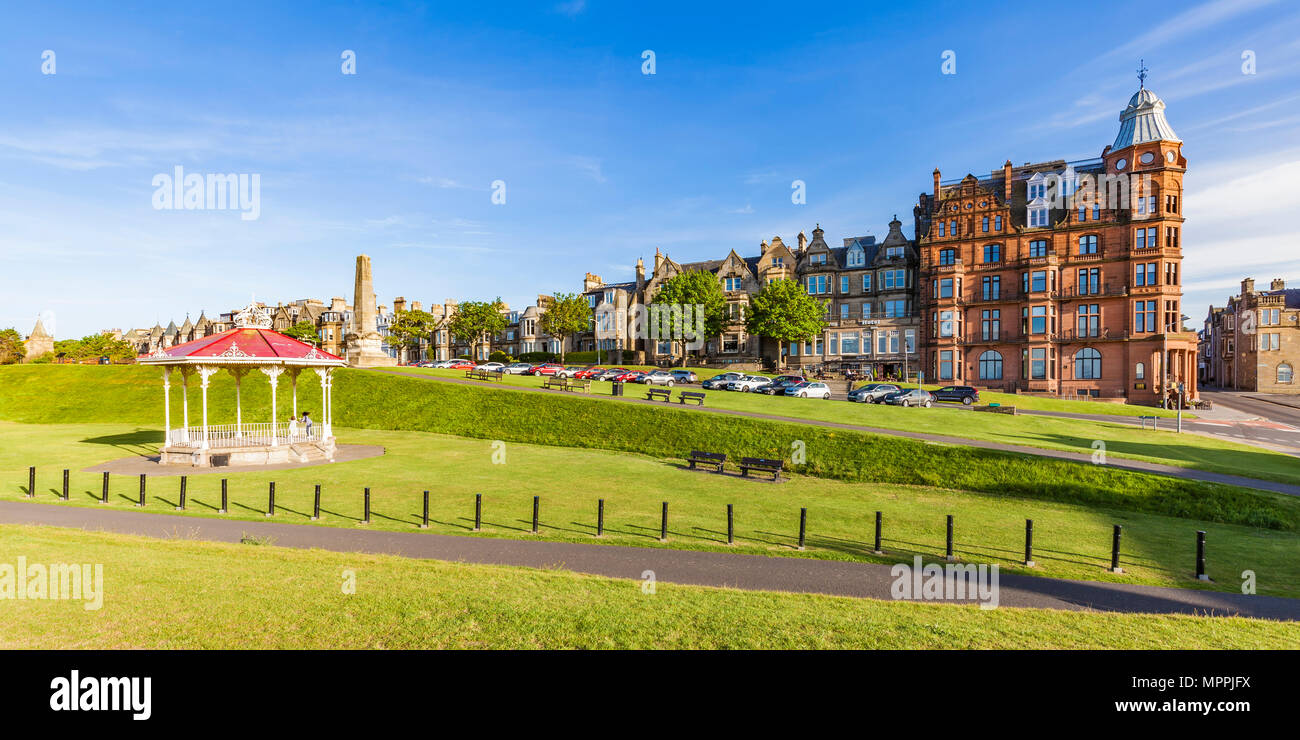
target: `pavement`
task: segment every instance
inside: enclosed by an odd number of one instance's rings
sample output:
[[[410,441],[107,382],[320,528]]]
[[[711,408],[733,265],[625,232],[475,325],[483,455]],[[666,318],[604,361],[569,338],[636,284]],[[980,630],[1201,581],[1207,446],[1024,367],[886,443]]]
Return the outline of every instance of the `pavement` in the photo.
[[[688,412],[711,413],[857,431],[881,435],[907,438],[934,443],[963,446],[1092,464],[1092,453],[1064,451],[920,432],[914,432],[743,411],[673,404],[673,408]],[[1296,496],[1300,496],[1300,485],[1290,484],[1119,457],[1110,454],[1105,464],[1113,468],[1244,487]],[[388,370],[371,370],[424,381],[484,387],[480,382],[455,378],[447,378]],[[571,396],[572,392],[520,386],[493,385],[492,389],[509,392],[561,394]],[[649,405],[661,408],[666,404],[632,397],[597,396],[602,400]],[[1128,417],[1066,414],[1070,416],[1122,424]]]
[[[185,539],[234,543],[246,536],[269,538],[274,546],[383,554],[445,561],[551,569],[641,581],[650,570],[656,582],[753,590],[823,594],[891,601],[892,565],[651,548],[354,529],[196,517],[179,518],[163,514],[0,500],[0,523],[56,526],[173,539],[183,527]],[[1238,616],[1300,622],[1300,599],[1200,590],[999,574],[998,606],[1132,613]]]
[[[183,475],[226,474],[242,472],[262,472],[293,469],[325,465],[335,462],[346,462],[380,456],[385,453],[385,447],[373,445],[338,445],[333,461],[319,460],[303,463],[283,463],[267,465],[236,465],[216,467],[194,467],[175,465],[160,465],[158,456],[133,456],[114,460],[86,468],[81,472],[106,472],[116,475],[135,475],[146,474],[151,477],[179,476]]]

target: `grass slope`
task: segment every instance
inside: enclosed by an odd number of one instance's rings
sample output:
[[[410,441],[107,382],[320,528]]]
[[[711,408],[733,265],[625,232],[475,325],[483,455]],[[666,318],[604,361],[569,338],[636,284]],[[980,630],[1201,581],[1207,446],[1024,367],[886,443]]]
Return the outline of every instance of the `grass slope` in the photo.
[[[221,479],[228,479],[230,513],[221,517],[264,522],[269,482],[276,481],[277,523],[354,528],[362,517],[363,487],[372,488],[372,529],[413,532],[420,521],[422,490],[430,490],[430,533],[514,539],[535,537],[560,541],[875,562],[910,562],[913,555],[935,558],[944,553],[945,515],[955,516],[955,553],[968,562],[998,563],[1007,573],[1236,591],[1242,570],[1256,572],[1260,593],[1300,597],[1300,534],[1079,505],[915,486],[854,483],[798,475],[780,485],[681,469],[678,460],[611,451],[510,443],[426,433],[344,429],[341,441],[385,446],[384,457],[297,470],[189,475],[186,513],[177,512],[179,477],[155,477],[149,480],[146,511],[174,516],[176,531],[185,531],[187,517],[218,517]],[[161,437],[157,431],[128,425],[28,425],[0,422],[0,497],[17,501],[27,485],[27,465],[37,465],[37,503],[98,507],[101,475],[81,469],[102,461],[152,452]],[[139,486],[135,477],[111,476],[108,509],[133,511]],[[1207,530],[1210,584],[1193,578],[1194,531]],[[1113,524],[1123,524],[1122,576],[1107,572]],[[1024,519],[1035,520],[1035,569],[1022,568]],[[807,551],[795,550],[800,507],[808,508]],[[882,510],[884,556],[873,556],[874,513]],[[735,545],[725,545],[725,505],[735,505]],[[661,502],[669,502],[669,542],[658,543]],[[474,494],[483,494],[483,529],[472,534]],[[310,524],[314,485],[322,484],[322,520]],[[596,499],[605,499],[605,536],[595,539]],[[541,497],[539,535],[530,535],[532,496]],[[61,468],[70,468],[70,503],[60,504]]]
[[[846,481],[935,486],[1300,532],[1300,500],[1237,488],[1082,464],[821,427],[553,394],[532,394],[436,383],[371,372],[343,371],[336,382],[336,423],[357,428],[427,431],[484,439],[632,452],[659,457],[679,457],[692,449],[723,451],[733,457],[759,456],[789,459],[796,442],[806,451],[807,462],[795,469],[809,475]],[[31,422],[104,421],[156,423],[159,409],[157,371],[138,367],[40,366],[0,369],[0,418]],[[243,395],[246,421],[270,416],[265,384],[251,383]],[[233,406],[233,382],[220,375],[209,392],[211,408],[230,410]],[[892,409],[924,420],[924,410]],[[804,408],[833,407],[826,402],[806,402]],[[306,391],[300,395],[300,408],[311,408]],[[173,423],[179,424],[180,410],[173,408]],[[283,400],[278,415],[288,415]]]
[[[986,648],[1247,649],[1300,647],[1300,635],[1290,624],[1235,618],[1117,615],[1006,608],[984,611],[974,607],[883,602],[824,596],[738,591],[658,583],[654,593],[643,593],[640,582],[545,571],[259,546],[159,540],[76,530],[0,525],[0,562],[13,562],[20,553],[31,562],[101,563],[104,567],[105,594],[102,608],[91,612],[75,601],[6,601],[6,628],[0,635],[0,648],[159,649],[196,648],[516,648]],[[344,593],[343,584],[349,572],[355,576],[355,594]]]

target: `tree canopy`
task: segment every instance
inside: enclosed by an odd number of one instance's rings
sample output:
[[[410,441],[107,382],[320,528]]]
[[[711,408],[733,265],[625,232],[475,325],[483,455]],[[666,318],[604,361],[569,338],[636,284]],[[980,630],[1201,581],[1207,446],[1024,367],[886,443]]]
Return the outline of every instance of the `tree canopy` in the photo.
[[[310,322],[304,321],[295,324],[281,332],[287,336],[291,337],[300,341],[314,345],[319,345],[320,341],[317,327]]]
[[[826,326],[826,304],[806,292],[802,284],[794,280],[778,279],[771,282],[751,298],[749,309],[746,315],[746,328],[749,333],[775,340],[783,344],[806,340],[822,333]]]
[[[456,311],[447,323],[448,330],[457,338],[468,343],[471,349],[471,357],[477,359],[476,348],[492,336],[504,330],[509,323],[504,313],[504,304],[499,297],[490,302],[476,301],[465,301],[457,305]]]
[[[25,355],[25,345],[21,335],[15,328],[0,330],[0,365],[13,364],[22,360]]]
[[[585,296],[575,293],[558,293],[539,321],[541,330],[559,341],[560,351],[560,362],[564,363],[565,349],[565,340],[584,331],[589,327],[592,316],[592,309]]]
[[[727,301],[718,278],[710,272],[699,270],[681,272],[663,283],[650,301],[650,307],[658,306],[664,308],[691,306],[694,312],[696,306],[702,306],[704,328],[702,340],[720,336],[727,323]],[[668,328],[671,332],[675,342],[682,342],[681,358],[684,364],[686,356],[687,330],[694,331],[694,321],[690,327],[682,326],[683,311],[671,310],[667,313],[671,319]],[[651,341],[658,341],[660,336],[652,336]]]

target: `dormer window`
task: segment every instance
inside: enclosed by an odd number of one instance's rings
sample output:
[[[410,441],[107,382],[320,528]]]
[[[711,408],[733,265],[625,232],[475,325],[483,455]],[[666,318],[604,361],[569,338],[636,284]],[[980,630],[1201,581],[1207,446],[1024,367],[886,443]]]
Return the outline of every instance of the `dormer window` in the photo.
[[[904,254],[904,248],[900,246],[895,246],[886,248],[886,257],[890,259],[898,258],[902,258]]]
[[[1028,225],[1031,227],[1044,227],[1049,226],[1048,209],[1045,205],[1040,207],[1032,207],[1028,209]]]
[[[825,265],[827,262],[827,256],[824,252],[823,253],[810,255],[810,264],[815,265]]]
[[[865,257],[864,252],[860,246],[854,246],[848,250],[846,262],[848,267],[857,267],[865,264]]]

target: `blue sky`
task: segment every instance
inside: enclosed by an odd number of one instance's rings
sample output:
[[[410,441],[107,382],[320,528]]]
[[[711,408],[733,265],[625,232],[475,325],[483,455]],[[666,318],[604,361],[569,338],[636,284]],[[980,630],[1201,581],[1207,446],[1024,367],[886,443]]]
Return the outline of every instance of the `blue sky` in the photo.
[[[1292,227],[1300,202],[1300,7],[1291,2],[1035,4],[693,3],[566,2],[422,3],[268,4],[27,3],[8,7],[0,38],[0,324],[28,332],[37,313],[48,312],[59,338],[228,310],[249,300],[351,297],[353,259],[362,252],[372,255],[380,301],[502,298],[520,308],[542,293],[578,290],[587,270],[611,280],[630,279],[638,255],[651,264],[656,247],[680,261],[752,254],[776,233],[788,242],[820,222],[832,244],[847,236],[884,233],[896,213],[911,237],[911,208],[937,165],[946,178],[991,171],[1002,163],[1096,157],[1113,139],[1142,57],[1186,155],[1185,312],[1198,324],[1211,300],[1221,304],[1242,276],[1300,282],[1300,244]],[[152,178],[179,165],[195,173],[258,173],[262,182],[260,218],[243,221],[235,211],[154,210]],[[341,74],[343,50],[356,52],[356,75]],[[957,74],[939,73],[945,50],[956,52]],[[806,182],[807,204],[790,202],[794,179]],[[656,75],[642,75],[642,51],[655,51]],[[55,51],[56,74],[41,74],[42,51]],[[506,182],[506,203],[490,202],[495,179]],[[1256,74],[1242,74],[1245,50],[1255,54]]]

